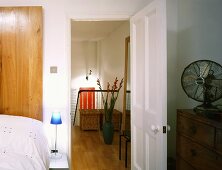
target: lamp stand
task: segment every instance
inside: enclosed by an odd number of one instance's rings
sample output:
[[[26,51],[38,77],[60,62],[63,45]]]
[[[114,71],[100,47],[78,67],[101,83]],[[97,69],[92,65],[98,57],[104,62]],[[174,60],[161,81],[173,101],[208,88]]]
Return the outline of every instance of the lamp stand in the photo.
[[[63,156],[62,155],[58,153],[57,146],[57,126],[56,124],[55,137],[55,149],[53,150],[51,150],[51,157],[54,159],[59,159]]]
[[[54,152],[57,153],[58,153],[57,146],[57,126],[56,124],[56,128],[55,139],[55,148]]]

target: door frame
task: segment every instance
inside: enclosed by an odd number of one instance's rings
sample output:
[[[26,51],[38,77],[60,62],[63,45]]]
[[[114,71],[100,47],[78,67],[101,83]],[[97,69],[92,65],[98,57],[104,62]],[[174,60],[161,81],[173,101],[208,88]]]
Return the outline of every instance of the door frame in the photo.
[[[115,15],[117,14],[109,15],[102,14],[100,15],[93,15],[78,14],[80,15],[66,16],[66,30],[67,30],[65,34],[66,40],[66,54],[65,54],[67,57],[68,75],[68,113],[71,113],[71,95],[70,91],[71,87],[71,20],[82,21],[122,21],[126,20],[130,21],[131,15]],[[69,163],[71,170],[72,168],[71,145],[71,129],[72,125],[70,116],[69,116],[68,133],[69,133],[68,138],[68,149]]]
[[[66,30],[67,30],[65,34],[66,40],[66,54],[65,54],[67,57],[68,77],[68,110],[67,108],[68,113],[71,113],[71,103],[70,99],[71,95],[70,91],[71,87],[71,20],[82,21],[121,21],[126,20],[130,21],[131,17],[135,14],[132,15],[128,14],[125,15],[121,14],[120,15],[112,14],[108,15],[104,14],[76,14],[72,15],[66,16]],[[72,163],[71,158],[72,160],[71,153],[71,129],[72,125],[70,116],[69,116],[68,133],[69,133],[68,138],[68,149],[69,163],[71,169],[72,167]],[[167,148],[166,144],[165,147]],[[139,11],[142,9],[138,10]],[[167,111],[166,112],[167,114]]]

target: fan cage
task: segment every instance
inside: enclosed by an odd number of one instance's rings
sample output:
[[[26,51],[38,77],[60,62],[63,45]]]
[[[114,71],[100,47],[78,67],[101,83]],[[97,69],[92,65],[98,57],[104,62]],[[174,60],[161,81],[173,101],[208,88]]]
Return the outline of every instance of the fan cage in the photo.
[[[211,103],[216,101],[222,98],[222,66],[219,64],[213,61],[209,60],[198,60],[189,64],[183,71],[181,78],[181,84],[184,91],[188,97],[192,99],[203,103],[201,106],[205,108],[211,108],[213,107]],[[213,80],[214,84],[212,85]]]

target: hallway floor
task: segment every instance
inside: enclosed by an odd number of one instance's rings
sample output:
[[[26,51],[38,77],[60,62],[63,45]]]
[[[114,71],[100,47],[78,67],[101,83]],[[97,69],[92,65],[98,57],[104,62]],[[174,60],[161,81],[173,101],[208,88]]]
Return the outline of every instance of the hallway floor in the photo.
[[[128,145],[128,154],[129,152],[128,161],[128,168],[125,168],[125,155],[124,157],[125,149],[125,142],[126,141],[122,140],[122,160],[119,160],[119,132],[115,132],[114,137],[113,143],[112,145],[108,145],[104,144],[104,143],[102,135],[102,131],[83,131],[77,126],[72,126],[72,169],[75,170],[125,170],[130,169],[130,142]]]

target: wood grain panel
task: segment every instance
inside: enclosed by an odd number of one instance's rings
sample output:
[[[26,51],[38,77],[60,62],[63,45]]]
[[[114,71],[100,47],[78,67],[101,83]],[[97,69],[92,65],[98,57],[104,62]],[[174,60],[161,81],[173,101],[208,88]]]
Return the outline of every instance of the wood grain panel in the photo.
[[[2,96],[1,98],[2,94],[1,88],[2,86],[2,44],[1,35],[1,31],[0,33],[0,112],[1,114],[2,102]],[[0,20],[0,30],[2,30],[2,23]],[[1,13],[0,14],[0,18],[2,18]]]
[[[17,106],[17,84],[16,79],[17,81],[16,74],[16,45],[15,46],[16,39],[15,35],[16,29],[16,14],[15,16],[16,11],[11,8],[1,8],[1,31],[2,51],[2,86],[1,91],[2,97],[1,95],[2,103],[2,107],[1,112],[11,114],[15,113],[14,107],[15,109]]]
[[[1,30],[0,28],[1,39],[0,37],[1,45],[1,50],[2,68],[0,80],[1,84],[0,94],[1,96],[0,103],[0,112],[6,114],[15,115],[19,115],[34,118],[42,121],[42,7],[1,7],[0,10]]]
[[[185,162],[196,169],[201,170],[217,170],[221,169],[222,165],[222,151],[221,153],[222,145],[222,133],[221,114],[220,112],[213,114],[215,115],[210,115],[206,112],[199,112],[197,113],[190,109],[178,109],[177,112],[177,169],[190,169],[183,163]],[[180,161],[184,159],[184,162]]]
[[[72,126],[71,134],[72,138],[71,140],[72,146],[72,150],[71,154],[72,154],[70,163],[72,164],[72,168],[69,169],[72,170],[130,170],[131,168],[131,161],[130,157],[131,151],[131,146],[130,148],[131,143],[128,143],[128,164],[126,169],[125,166],[125,152],[122,152],[122,160],[118,159],[119,148],[118,143],[119,145],[119,132],[114,132],[114,136],[112,145],[108,145],[104,144],[103,136],[102,135],[102,131],[82,131],[79,126]],[[122,151],[124,151],[125,147],[125,140],[122,140]]]
[[[217,129],[216,132],[216,139],[215,146],[218,151],[222,153],[222,129]]]
[[[204,143],[204,144],[208,145],[212,147],[214,146],[214,132],[215,134],[214,128],[208,125],[201,123],[198,122],[194,120],[186,118],[182,116],[179,116],[178,119],[178,130],[179,132],[197,140]]]
[[[182,159],[180,158],[178,158],[177,161],[176,169],[179,170],[196,170],[192,167],[190,166],[192,165],[190,165]]]
[[[29,10],[24,8],[20,8],[22,9],[15,9],[16,11],[16,21],[17,19],[16,27],[17,27],[15,35],[16,37],[16,54],[17,66],[16,70],[17,84],[17,93],[18,95],[16,101],[17,99],[17,107],[16,112],[18,112],[20,116],[21,115],[28,115],[29,113],[29,105],[28,101],[29,89],[29,55],[28,57],[29,52],[28,47],[29,49],[29,18]]]
[[[40,7],[38,8],[32,8],[28,11],[30,12],[29,18],[30,24],[30,31],[31,35],[28,37],[32,37],[32,40],[29,42],[30,44],[29,48],[32,49],[29,54],[29,64],[30,68],[29,73],[29,96],[29,113],[31,113],[35,114],[35,118],[42,119],[42,81],[43,83],[42,76],[43,72],[42,71],[42,50],[43,52],[42,45],[42,11]]]
[[[222,157],[214,152],[196,143],[189,140],[189,139],[182,136],[178,136],[178,140],[177,153],[179,153],[180,157],[187,161],[197,169],[200,170],[221,170],[222,164]]]

